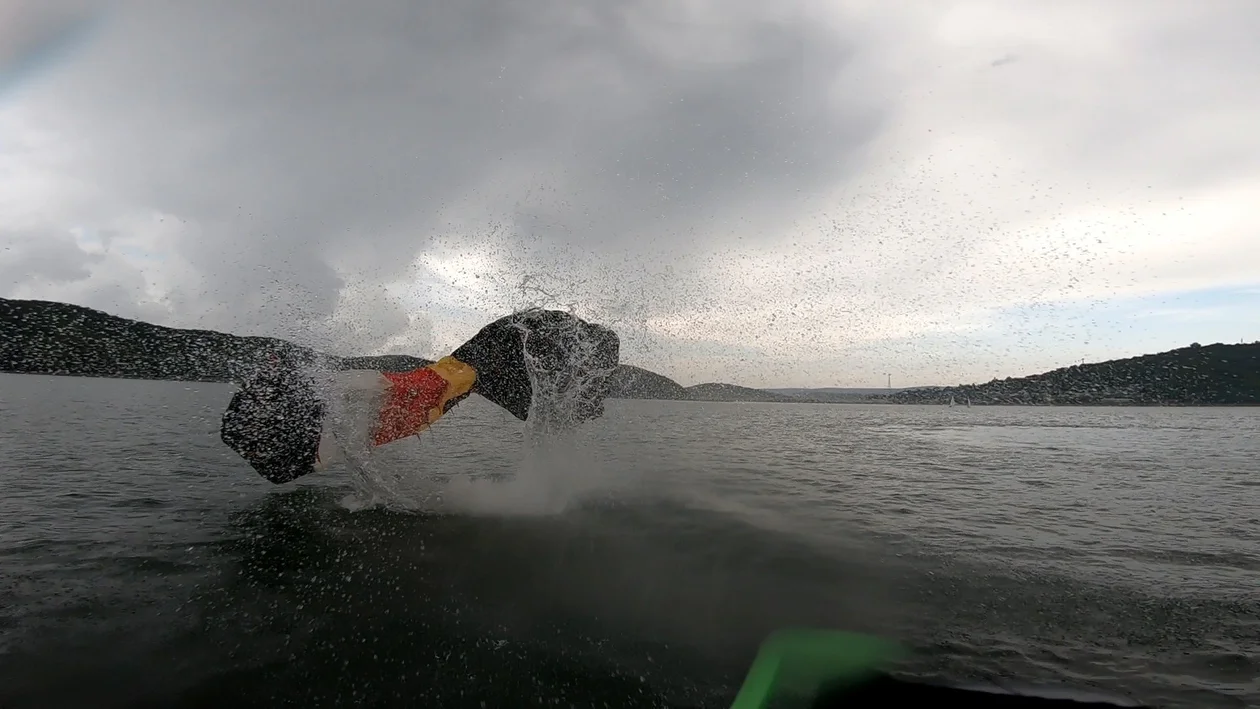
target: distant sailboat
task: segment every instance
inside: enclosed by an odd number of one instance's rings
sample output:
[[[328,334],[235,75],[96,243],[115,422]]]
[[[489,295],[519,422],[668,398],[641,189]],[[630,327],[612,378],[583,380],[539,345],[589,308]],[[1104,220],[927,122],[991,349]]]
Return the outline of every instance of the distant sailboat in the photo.
[[[969,396],[965,398],[965,401],[966,407],[970,408],[971,406],[971,402]]]
[[[951,407],[955,406],[955,399],[954,395],[951,394],[951,395],[948,406]]]

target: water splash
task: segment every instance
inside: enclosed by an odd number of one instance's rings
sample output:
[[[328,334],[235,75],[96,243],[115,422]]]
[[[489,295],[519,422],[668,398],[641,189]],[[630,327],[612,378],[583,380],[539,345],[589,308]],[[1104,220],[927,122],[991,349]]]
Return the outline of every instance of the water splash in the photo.
[[[338,362],[316,357],[291,362],[313,384],[314,394],[324,406],[323,430],[319,446],[319,469],[330,469],[338,473],[347,473],[354,492],[342,502],[346,508],[394,507],[418,509],[424,506],[424,500],[415,482],[425,479],[415,474],[416,465],[396,465],[397,446],[374,447],[370,441],[387,393],[387,383],[377,370],[347,370]]]
[[[457,510],[476,514],[559,514],[591,494],[606,488],[610,480],[601,467],[590,438],[589,417],[593,400],[602,408],[602,389],[614,368],[601,363],[598,344],[573,319],[547,330],[545,346],[533,347],[530,338],[539,335],[522,325],[526,366],[533,393],[519,466],[511,478],[501,481],[461,477],[451,481],[447,488],[446,499]],[[525,316],[538,307],[516,313]]]
[[[476,470],[451,477],[452,461],[431,448],[418,455],[421,444],[460,424],[458,408],[446,416],[438,426],[419,435],[420,441],[401,441],[380,447],[370,446],[371,428],[382,401],[376,372],[322,371],[320,389],[327,406],[326,429],[335,440],[337,452],[348,473],[355,492],[342,503],[349,508],[383,507],[416,511],[441,511],[467,514],[526,515],[557,514],[608,485],[590,437],[592,407],[602,407],[601,390],[613,369],[600,361],[599,344],[576,320],[548,323],[543,334],[521,323],[526,368],[533,392],[520,450],[510,469]],[[514,313],[525,318],[541,309],[534,306]],[[491,434],[510,440],[513,431],[505,430]]]

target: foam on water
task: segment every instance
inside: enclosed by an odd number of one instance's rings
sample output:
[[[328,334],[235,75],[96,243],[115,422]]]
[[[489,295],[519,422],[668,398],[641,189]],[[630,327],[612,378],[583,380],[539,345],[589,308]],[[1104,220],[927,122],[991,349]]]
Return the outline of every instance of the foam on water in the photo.
[[[370,445],[370,430],[380,405],[380,392],[370,386],[374,372],[322,372],[320,388],[328,405],[327,429],[336,439],[356,491],[342,502],[349,509],[380,507],[418,511],[443,511],[470,514],[513,515],[558,514],[586,496],[602,490],[608,483],[582,425],[584,404],[612,371],[599,365],[597,346],[575,322],[548,331],[547,337],[557,339],[569,357],[559,367],[530,351],[530,337],[535,335],[522,325],[525,341],[525,362],[533,393],[521,454],[511,475],[505,479],[466,474],[449,477],[443,460],[432,455],[415,456],[414,442],[400,441],[376,448]],[[442,426],[457,425],[458,407],[443,418]],[[436,435],[432,430],[421,433],[421,437]]]
[[[392,507],[397,506],[415,508],[420,501],[405,487],[404,470],[387,464],[370,443],[372,427],[382,403],[378,372],[371,371],[354,371],[350,372],[321,372],[319,388],[327,407],[325,430],[334,437],[342,462],[349,473],[355,492],[343,501],[344,506],[355,509],[383,506]]]
[[[562,331],[549,331],[548,336],[559,338],[570,357],[567,367],[553,367],[530,351],[530,331],[524,328],[526,368],[534,391],[525,432],[524,447],[516,474],[508,480],[474,479],[465,475],[454,479],[447,485],[445,499],[450,506],[462,512],[488,514],[559,514],[583,497],[603,489],[608,481],[589,443],[588,430],[583,427],[582,406],[611,373],[611,369],[600,366],[596,342],[589,339],[575,321],[570,321]]]

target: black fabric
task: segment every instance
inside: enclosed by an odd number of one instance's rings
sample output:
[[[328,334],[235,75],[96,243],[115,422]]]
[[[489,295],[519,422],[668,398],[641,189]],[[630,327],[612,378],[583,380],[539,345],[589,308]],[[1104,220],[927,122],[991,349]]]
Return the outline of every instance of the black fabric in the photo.
[[[959,709],[1116,709],[1120,707],[1143,709],[1142,705],[1106,701],[1095,698],[1056,698],[1035,695],[1031,690],[1027,693],[1016,693],[996,689],[992,691],[903,681],[886,675],[878,675],[864,682],[840,684],[827,688],[809,705],[811,709],[873,709],[877,707],[955,707]]]
[[[302,364],[285,357],[274,357],[233,396],[222,419],[220,439],[248,462],[263,477],[276,484],[289,482],[314,471],[325,410],[315,393],[313,381],[302,373]]]
[[[603,402],[608,390],[607,377],[619,362],[619,338],[612,330],[597,324],[592,324],[565,312],[548,310],[529,310],[504,317],[488,325],[453,353],[453,357],[472,366],[478,372],[473,391],[504,408],[521,420],[528,420],[533,390],[526,363],[526,351],[544,372],[559,376],[595,378],[594,385],[583,389],[584,396],[579,405],[578,422],[603,416]]]
[[[502,318],[486,326],[452,355],[476,369],[477,376],[473,391],[498,404],[523,421],[529,416],[533,393],[525,352],[552,378],[593,381],[593,386],[583,386],[575,423],[602,416],[608,376],[619,361],[619,339],[613,331],[560,311],[530,310]],[[290,352],[272,352],[266,364],[250,378],[232,398],[222,419],[221,438],[262,476],[275,484],[287,483],[314,471],[325,410],[306,371],[308,363]],[[447,402],[447,411],[468,394]]]

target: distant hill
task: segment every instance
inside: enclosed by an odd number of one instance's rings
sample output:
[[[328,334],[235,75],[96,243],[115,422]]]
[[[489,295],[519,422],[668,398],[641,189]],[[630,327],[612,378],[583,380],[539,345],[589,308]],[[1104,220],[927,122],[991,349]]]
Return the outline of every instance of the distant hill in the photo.
[[[801,403],[802,399],[762,390],[723,383],[708,383],[685,387],[664,376],[636,366],[622,364],[611,378],[611,394],[612,398],[702,401],[735,401]]]
[[[404,372],[409,371],[432,364],[434,360],[405,355],[382,355],[380,356],[365,356],[347,357],[340,360],[343,367],[347,369],[368,369],[389,372]]]
[[[902,391],[902,389],[876,388],[852,388],[827,387],[823,388],[781,388],[767,389],[767,391],[803,400],[815,401],[821,403],[861,403],[882,402],[890,394]]]
[[[621,364],[611,378],[611,398],[698,401],[754,401],[777,402],[945,404],[951,399],[976,404],[1135,404],[1225,405],[1260,404],[1260,344],[1191,346],[1163,353],[1063,368],[1032,376],[994,380],[984,384],[906,389],[755,389],[724,383],[707,383],[686,388],[667,377],[636,366]],[[401,355],[343,358],[320,353],[277,338],[243,337],[213,331],[169,328],[115,316],[92,309],[58,302],[0,299],[0,372],[199,381],[241,381],[269,352],[348,369],[408,370],[431,363],[430,359]]]
[[[276,338],[242,337],[212,331],[169,328],[119,317],[85,307],[45,301],[0,299],[0,372],[197,381],[238,381],[249,373],[266,354],[273,353],[308,361],[322,360],[331,366],[353,369],[407,370],[431,361],[410,357],[360,357],[343,359],[310,350]]]
[[[614,398],[684,400],[688,398],[686,389],[676,382],[662,375],[635,366],[621,364],[610,378],[610,395]]]
[[[238,337],[205,330],[178,330],[120,318],[89,308],[51,302],[0,299],[0,369],[10,372],[110,377],[212,381],[228,381],[238,378],[267,352],[295,352],[299,350],[281,339]]]
[[[733,401],[756,402],[802,403],[803,399],[760,389],[756,389],[723,383],[704,383],[685,388],[686,399],[696,401],[725,402]]]
[[[1062,368],[1047,373],[1018,378],[995,379],[985,384],[910,389],[897,392],[884,399],[892,403],[945,404],[952,398],[959,404],[969,401],[974,404],[1075,405],[1260,405],[1260,342],[1248,344],[1216,344],[1205,346],[1197,344],[1161,353]]]
[[[213,331],[169,328],[119,317],[89,308],[56,302],[0,299],[0,372],[219,382],[239,381],[246,377],[269,352],[336,368],[405,371],[432,363],[429,359],[403,355],[340,357],[328,355],[275,338],[243,337]],[[630,365],[620,365],[612,377],[611,398],[734,401],[794,401],[790,397],[728,384],[704,384],[689,388],[657,373]]]

